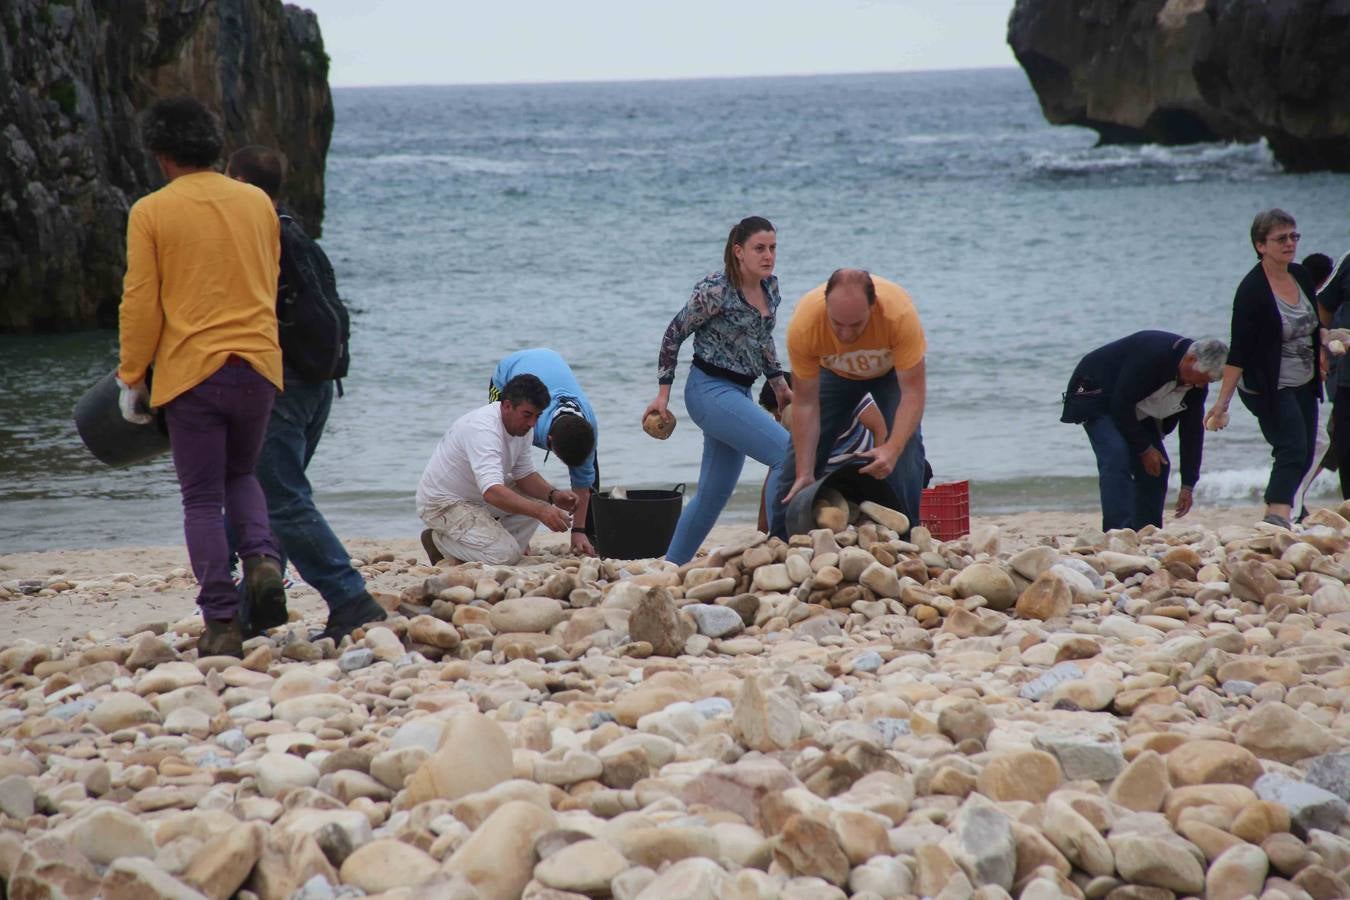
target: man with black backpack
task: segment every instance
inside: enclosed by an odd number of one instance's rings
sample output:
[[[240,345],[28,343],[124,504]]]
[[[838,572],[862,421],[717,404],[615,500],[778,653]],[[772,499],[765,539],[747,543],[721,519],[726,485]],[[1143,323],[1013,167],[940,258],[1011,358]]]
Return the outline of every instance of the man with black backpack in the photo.
[[[304,581],[316,589],[329,607],[328,622],[320,637],[332,638],[336,644],[361,625],[387,617],[368,592],[361,574],[350,565],[351,556],[315,506],[305,470],[316,449],[332,405],[334,393],[348,369],[349,317],[337,291],[332,266],[320,247],[306,233],[298,221],[278,201],[283,178],[281,157],[270,148],[254,145],[237,150],[229,159],[226,175],[264,190],[273,201],[280,220],[281,261],[276,310],[284,370],[284,391],[276,397],[256,472],[265,494],[271,527],[284,553],[294,563]],[[245,624],[252,635],[285,623],[285,619]]]

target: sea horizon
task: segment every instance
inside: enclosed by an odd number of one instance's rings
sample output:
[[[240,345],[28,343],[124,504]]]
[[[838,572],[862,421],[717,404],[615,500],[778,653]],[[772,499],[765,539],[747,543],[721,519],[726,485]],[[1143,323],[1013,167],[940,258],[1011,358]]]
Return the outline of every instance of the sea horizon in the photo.
[[[759,74],[687,75],[656,76],[639,78],[592,78],[520,80],[515,81],[449,82],[418,82],[375,84],[330,84],[330,90],[359,90],[389,88],[500,87],[560,86],[577,85],[615,85],[656,83],[738,81],[808,78],[858,77],[997,71],[1021,71],[1016,65],[1001,64],[997,65],[886,70],[764,73]]]

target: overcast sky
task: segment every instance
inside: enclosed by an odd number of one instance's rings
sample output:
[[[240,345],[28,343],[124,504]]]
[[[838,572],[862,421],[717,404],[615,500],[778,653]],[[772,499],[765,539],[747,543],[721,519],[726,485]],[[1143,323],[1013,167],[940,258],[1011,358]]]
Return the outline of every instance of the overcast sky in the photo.
[[[738,0],[463,0],[299,0],[318,14],[331,65],[330,83],[335,86],[606,80],[896,71],[1016,65],[1004,38],[1012,0],[778,0],[769,3]]]

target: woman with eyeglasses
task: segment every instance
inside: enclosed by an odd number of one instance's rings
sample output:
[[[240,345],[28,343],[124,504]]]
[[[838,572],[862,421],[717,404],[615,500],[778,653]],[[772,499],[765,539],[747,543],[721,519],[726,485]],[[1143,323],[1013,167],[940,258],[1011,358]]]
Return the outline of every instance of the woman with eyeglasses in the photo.
[[[1320,311],[1314,304],[1316,288],[1311,275],[1294,260],[1299,239],[1294,218],[1282,209],[1270,209],[1256,215],[1249,234],[1259,261],[1240,283],[1234,298],[1229,357],[1224,369],[1219,397],[1205,418],[1206,429],[1219,430],[1229,422],[1228,407],[1235,389],[1248,410],[1257,418],[1262,434],[1272,448],[1273,466],[1264,494],[1267,523],[1288,528],[1296,490],[1312,465],[1324,362],[1320,352]]]

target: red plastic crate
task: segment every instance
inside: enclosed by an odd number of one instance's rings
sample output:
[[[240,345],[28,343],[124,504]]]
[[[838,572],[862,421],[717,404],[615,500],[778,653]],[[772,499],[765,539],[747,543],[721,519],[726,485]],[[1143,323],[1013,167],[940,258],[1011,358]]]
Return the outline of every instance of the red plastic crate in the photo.
[[[969,533],[970,529],[969,504],[969,480],[964,480],[936,485],[922,491],[920,514],[920,524],[929,530],[933,537],[941,541],[955,540]]]

